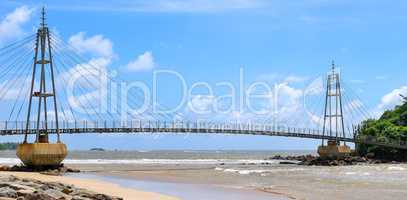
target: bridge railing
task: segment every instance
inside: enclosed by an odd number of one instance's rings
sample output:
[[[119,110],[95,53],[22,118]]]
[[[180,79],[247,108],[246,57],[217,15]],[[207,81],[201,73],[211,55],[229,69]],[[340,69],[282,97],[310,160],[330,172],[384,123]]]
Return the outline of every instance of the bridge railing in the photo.
[[[117,129],[129,129],[128,131],[140,132],[144,130],[149,132],[160,131],[176,132],[178,130],[181,132],[230,132],[237,131],[251,133],[255,133],[257,132],[265,134],[269,132],[275,133],[276,135],[280,134],[284,135],[286,133],[305,135],[323,135],[321,129],[312,129],[291,127],[272,124],[257,123],[253,122],[249,123],[245,123],[236,121],[222,122],[192,121],[164,121],[142,120],[120,121],[101,121],[80,120],[76,121],[59,121],[59,129],[83,132],[89,131],[90,132],[103,132],[107,129],[112,129],[108,132],[112,132]],[[4,132],[10,132],[21,133],[26,130],[26,122],[22,121],[2,121],[0,124],[0,130]],[[35,121],[28,122],[28,129],[34,131],[37,129],[37,123],[39,125],[39,129],[43,130],[47,127],[50,130],[56,129],[56,125],[54,121],[49,121],[47,123],[41,120],[39,124]]]
[[[386,146],[391,147],[395,147],[400,148],[407,149],[407,141],[398,139],[395,139],[383,137],[377,137],[366,135],[359,135],[354,139],[358,142],[364,144],[369,144]]]

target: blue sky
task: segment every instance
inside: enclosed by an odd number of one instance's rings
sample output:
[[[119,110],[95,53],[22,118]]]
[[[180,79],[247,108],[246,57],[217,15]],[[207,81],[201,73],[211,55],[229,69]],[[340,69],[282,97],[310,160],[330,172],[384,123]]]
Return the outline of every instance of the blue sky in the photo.
[[[89,58],[106,60],[105,66],[107,71],[116,71],[119,79],[128,81],[141,80],[150,85],[154,70],[174,70],[184,76],[188,87],[198,81],[205,81],[212,85],[226,80],[238,86],[240,69],[244,70],[244,82],[248,84],[262,79],[272,84],[280,84],[285,81],[283,102],[290,102],[281,106],[291,108],[296,106],[298,95],[314,78],[325,74],[330,68],[331,60],[335,60],[341,69],[343,81],[362,98],[363,105],[370,112],[376,114],[399,103],[398,93],[407,94],[407,85],[405,78],[407,59],[405,59],[407,51],[406,41],[407,29],[404,25],[407,21],[405,13],[407,3],[403,1],[339,1],[311,0],[305,1],[222,0],[218,1],[204,0],[179,1],[175,0],[131,1],[68,1],[2,1],[0,8],[0,44],[4,45],[33,32],[39,23],[39,8],[45,4],[47,11],[47,21],[51,29],[66,41],[82,50]],[[95,146],[147,149],[183,149],[314,149],[319,141],[282,138],[243,136],[106,136],[64,136],[65,140],[70,147],[85,149]],[[177,88],[177,80],[163,78],[160,86],[160,103],[170,106],[177,103],[180,94]],[[197,105],[207,106],[212,102],[204,98],[197,98]],[[13,15],[16,19],[7,21],[7,16],[19,9],[20,15]],[[224,94],[221,88],[216,88],[216,95]],[[249,118],[254,116],[250,113],[241,112]],[[186,108],[179,111],[189,116]],[[194,94],[206,93],[198,89]],[[292,115],[299,111],[290,111]],[[6,138],[16,140],[20,138]]]

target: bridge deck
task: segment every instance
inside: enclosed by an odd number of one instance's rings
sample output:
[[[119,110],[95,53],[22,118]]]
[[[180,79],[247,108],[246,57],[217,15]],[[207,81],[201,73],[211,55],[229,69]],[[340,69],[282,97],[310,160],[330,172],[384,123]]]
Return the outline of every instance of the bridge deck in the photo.
[[[356,143],[381,145],[382,146],[394,147],[402,149],[407,149],[407,145],[406,141],[397,141],[364,136],[355,137],[336,137],[335,132],[331,135],[324,135],[322,130],[316,129],[297,128],[277,126],[270,125],[256,124],[226,123],[211,123],[189,122],[184,121],[174,122],[148,121],[144,122],[142,121],[122,123],[118,122],[107,122],[84,121],[80,122],[61,122],[59,130],[61,134],[75,134],[98,133],[200,133],[223,134],[254,135],[291,137],[317,139],[333,140]],[[47,123],[49,124],[40,123],[42,128],[38,129],[34,129],[36,122],[31,122],[28,130],[25,129],[25,122],[0,122],[0,135],[22,135],[26,133],[31,134],[35,134],[39,132],[47,132],[50,134],[56,134],[57,130],[54,123]],[[345,135],[354,135],[348,133]],[[47,125],[48,129],[44,129]]]

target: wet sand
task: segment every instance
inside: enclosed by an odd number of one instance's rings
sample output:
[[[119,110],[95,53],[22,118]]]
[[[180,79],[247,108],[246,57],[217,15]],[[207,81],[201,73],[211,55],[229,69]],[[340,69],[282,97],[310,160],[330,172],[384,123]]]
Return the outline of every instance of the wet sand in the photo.
[[[226,186],[226,185],[205,184],[191,183],[171,182],[163,180],[149,180],[126,176],[108,175],[106,174],[96,173],[87,174],[87,173],[72,175],[75,177],[82,177],[105,181],[133,188],[140,190],[157,192],[161,194],[176,196],[183,200],[207,200],[211,199],[218,200],[250,200],[254,199],[259,200],[288,200],[285,195],[268,193],[247,188]]]
[[[135,188],[172,195],[177,194],[164,188],[175,189],[174,185],[183,186],[194,194],[217,194],[222,197],[228,194],[242,194],[241,199],[297,199],[324,200],[328,198],[332,200],[353,199],[361,200],[380,199],[387,200],[404,199],[407,194],[407,164],[389,164],[331,167],[300,166],[294,165],[277,165],[269,166],[247,165],[144,165],[120,165],[108,164],[106,165],[98,165],[99,172],[85,172],[85,174],[91,174],[101,177],[105,177],[118,183],[134,183]],[[83,170],[96,168],[89,165],[75,165]],[[188,200],[191,195],[179,196],[183,199]],[[224,188],[223,192],[217,192],[218,188]],[[194,192],[194,187],[203,189]],[[143,184],[151,186],[143,188]],[[155,183],[166,183],[160,185]]]

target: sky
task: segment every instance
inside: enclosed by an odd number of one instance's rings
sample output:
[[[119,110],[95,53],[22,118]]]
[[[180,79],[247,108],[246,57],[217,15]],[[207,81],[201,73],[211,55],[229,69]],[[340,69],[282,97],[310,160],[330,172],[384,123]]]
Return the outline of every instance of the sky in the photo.
[[[45,5],[48,25],[53,33],[77,49],[77,53],[90,59],[81,65],[71,66],[80,70],[94,63],[106,72],[114,75],[117,79],[129,82],[141,81],[149,88],[153,88],[154,73],[162,72],[157,79],[157,97],[159,104],[172,108],[179,104],[183,97],[182,82],[172,71],[183,77],[186,87],[192,91],[176,112],[191,120],[204,119],[244,122],[253,119],[263,119],[271,116],[256,113],[246,107],[260,108],[273,112],[286,122],[309,114],[304,107],[303,96],[313,83],[323,82],[333,60],[340,69],[341,79],[348,90],[354,91],[345,107],[350,110],[361,105],[371,116],[378,116],[386,109],[390,109],[401,102],[400,94],[407,94],[406,69],[407,62],[406,55],[407,16],[405,12],[407,1],[389,1],[313,0],[285,1],[281,0],[193,0],[187,1],[171,0],[131,1],[127,0],[85,1],[28,1],[9,0],[0,2],[0,47],[36,32],[40,19],[40,8]],[[208,135],[115,135],[86,135],[82,136],[62,136],[71,149],[87,149],[93,147],[101,147],[113,149],[309,149],[315,149],[321,141],[275,137]],[[239,101],[242,90],[247,92],[252,83],[268,83],[271,88],[263,99],[249,105]],[[214,112],[214,105],[229,105],[232,101],[221,99],[227,92],[224,82],[230,83],[236,90],[237,104],[225,113]],[[20,137],[2,137],[4,141],[21,141]],[[264,88],[253,86],[254,92],[265,93]],[[88,93],[89,98],[100,98],[99,93]],[[309,120],[299,124],[305,126],[313,122]],[[207,84],[214,91],[209,95]],[[276,88],[278,88],[278,104],[276,100]]]

